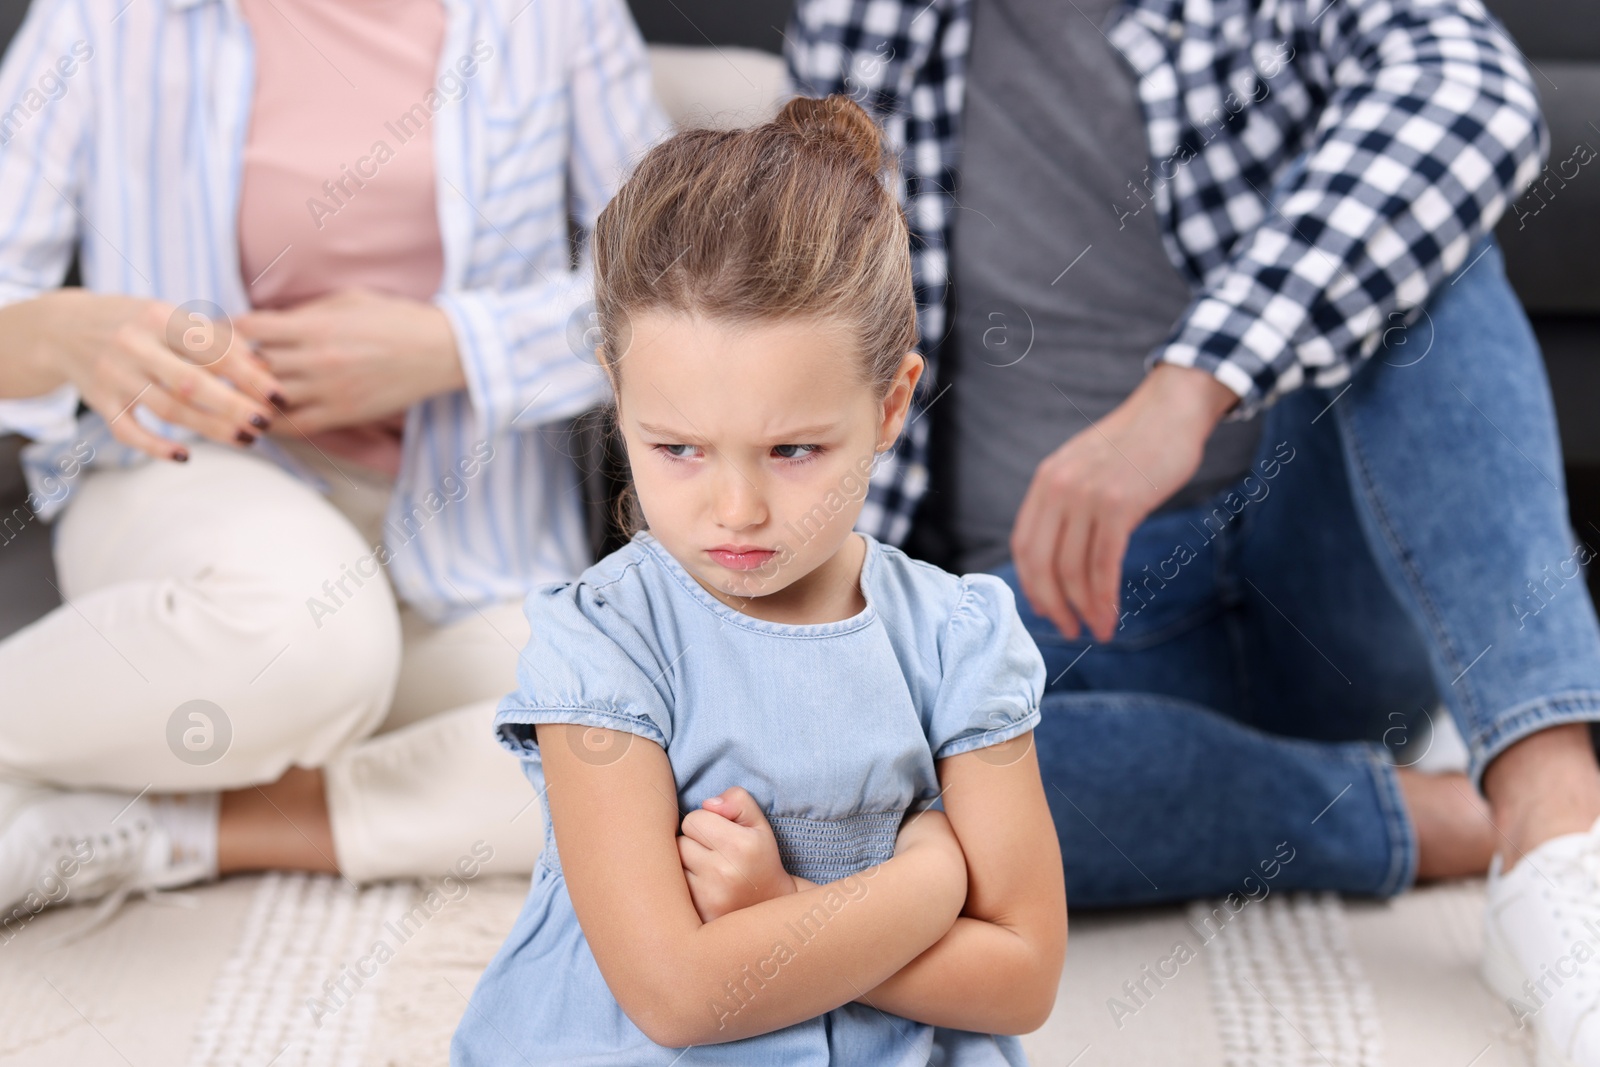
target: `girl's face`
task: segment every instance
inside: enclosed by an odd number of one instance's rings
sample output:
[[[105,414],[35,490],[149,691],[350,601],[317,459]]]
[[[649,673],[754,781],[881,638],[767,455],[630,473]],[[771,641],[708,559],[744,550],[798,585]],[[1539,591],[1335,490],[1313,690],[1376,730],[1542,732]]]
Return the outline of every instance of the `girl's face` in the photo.
[[[741,610],[760,596],[763,615],[825,603],[840,592],[834,585],[855,579],[827,566],[847,540],[862,507],[875,454],[898,438],[922,364],[920,356],[908,352],[885,399],[876,401],[846,328],[827,320],[793,320],[735,326],[685,314],[652,311],[632,318],[630,345],[615,366],[619,376],[618,415],[640,504],[650,532],[712,595]]]

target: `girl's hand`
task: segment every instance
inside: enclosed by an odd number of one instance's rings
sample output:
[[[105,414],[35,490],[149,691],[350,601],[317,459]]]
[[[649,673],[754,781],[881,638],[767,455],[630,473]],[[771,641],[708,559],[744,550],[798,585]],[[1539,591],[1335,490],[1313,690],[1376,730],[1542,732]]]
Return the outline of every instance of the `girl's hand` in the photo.
[[[677,838],[680,858],[696,911],[706,924],[723,915],[798,891],[793,879],[783,868],[775,837],[757,802],[744,788],[735,786],[705,801],[702,808],[688,813],[682,821],[682,835]]]

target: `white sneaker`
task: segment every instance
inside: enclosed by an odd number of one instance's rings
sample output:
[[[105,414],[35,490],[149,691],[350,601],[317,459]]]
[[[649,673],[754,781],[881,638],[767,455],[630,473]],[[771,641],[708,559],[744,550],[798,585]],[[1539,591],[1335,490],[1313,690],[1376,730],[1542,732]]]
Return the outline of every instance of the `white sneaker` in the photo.
[[[1502,873],[1501,857],[1495,856],[1488,876],[1482,973],[1485,981],[1505,1001],[1520,1025],[1531,1025],[1536,1039],[1536,1067],[1600,1067],[1600,823],[1599,819],[1590,830],[1551,839],[1524,855],[1509,873]]]
[[[43,909],[60,904],[102,901],[101,910],[75,936],[103,922],[129,896],[191,883],[204,875],[191,863],[175,862],[169,837],[153,817],[149,801],[126,794],[67,790],[0,783],[0,945],[11,940]]]

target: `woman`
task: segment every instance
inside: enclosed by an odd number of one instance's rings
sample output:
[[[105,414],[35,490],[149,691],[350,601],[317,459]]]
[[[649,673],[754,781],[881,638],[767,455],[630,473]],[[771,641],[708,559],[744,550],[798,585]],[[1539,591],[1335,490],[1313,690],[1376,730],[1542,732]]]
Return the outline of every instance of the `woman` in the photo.
[[[434,873],[491,849],[493,870],[530,871],[540,841],[519,769],[496,748],[489,727],[496,699],[515,685],[515,658],[527,635],[519,603],[534,583],[577,573],[588,561],[574,467],[553,430],[602,396],[604,381],[566,336],[588,295],[587,264],[571,269],[568,211],[587,229],[634,156],[668,129],[652,98],[644,46],[621,0],[240,0],[157,0],[36,1],[0,73],[0,195],[1,426],[36,438],[23,457],[37,518],[53,518],[62,607],[0,644],[0,915],[33,914],[41,886],[60,876],[74,901],[267,868],[337,871],[354,881]],[[57,291],[78,241],[84,289]]]

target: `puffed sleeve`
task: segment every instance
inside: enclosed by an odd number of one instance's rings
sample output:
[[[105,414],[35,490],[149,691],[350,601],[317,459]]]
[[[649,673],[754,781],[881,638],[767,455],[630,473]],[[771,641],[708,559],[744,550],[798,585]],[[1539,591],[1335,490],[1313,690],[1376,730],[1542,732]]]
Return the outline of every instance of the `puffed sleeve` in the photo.
[[[1044,688],[1045,668],[1041,654],[1020,619],[1010,587],[996,576],[976,572],[962,577],[958,602],[948,621],[940,645],[941,683],[934,701],[929,738],[935,760],[998,744],[1034,728],[1041,718],[1039,703]]]
[[[651,640],[618,610],[617,606],[584,582],[565,582],[540,585],[528,597],[524,608],[532,634],[517,663],[518,688],[500,701],[494,721],[495,733],[501,744],[527,761],[539,762],[534,723],[570,723],[628,732],[667,747],[672,737],[672,697],[668,668]],[[596,748],[592,758],[605,761],[608,754]]]

